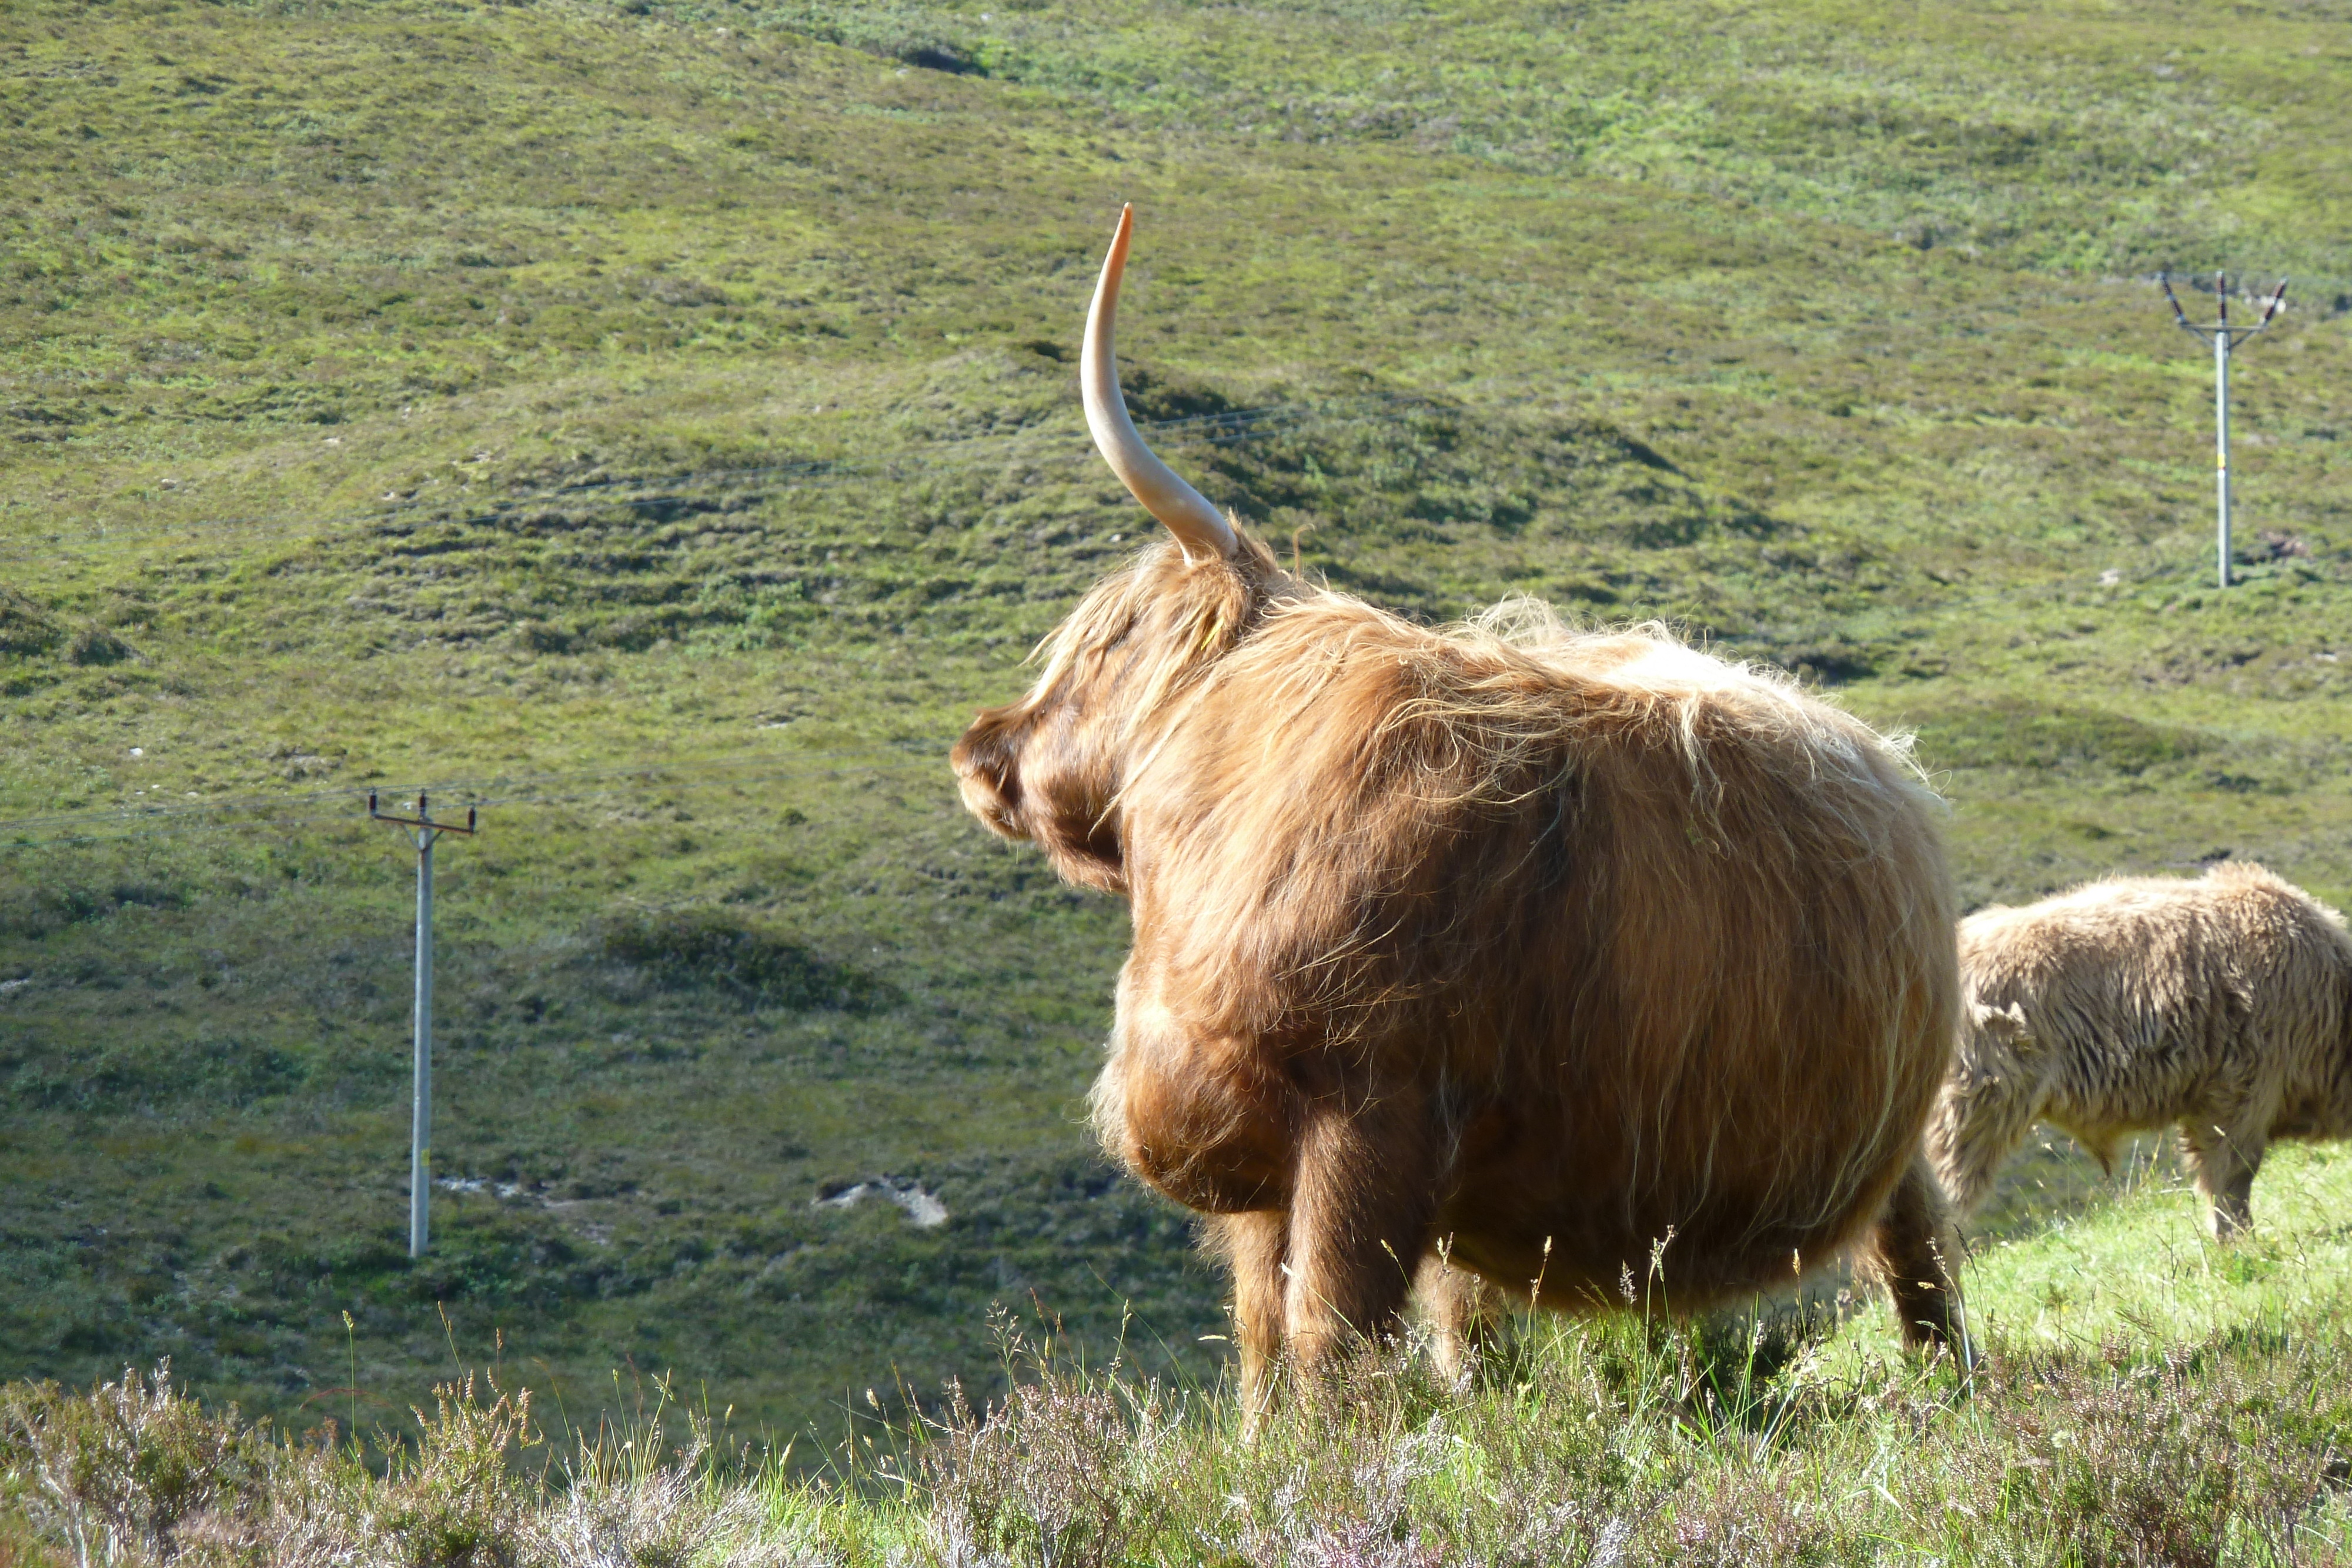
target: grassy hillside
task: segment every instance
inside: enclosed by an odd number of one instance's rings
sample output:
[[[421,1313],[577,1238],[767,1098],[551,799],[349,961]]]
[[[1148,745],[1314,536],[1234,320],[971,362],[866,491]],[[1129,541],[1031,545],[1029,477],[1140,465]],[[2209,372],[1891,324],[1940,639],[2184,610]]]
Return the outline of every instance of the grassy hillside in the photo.
[[[455,1366],[502,1357],[580,1415],[610,1397],[612,1369],[666,1370],[773,1431],[992,1368],[991,1301],[1060,1314],[1068,1336],[1211,1378],[1219,1316],[1180,1217],[1111,1177],[1076,1124],[1124,934],[1118,906],[1071,894],[956,811],[942,754],[972,707],[1018,690],[1024,650],[1148,526],[1086,451],[1071,365],[1086,287],[1119,200],[1143,222],[1123,335],[1132,401],[1171,460],[1337,585],[1433,619],[1528,591],[1599,620],[1657,615],[1806,673],[1874,721],[1919,730],[1970,901],[2025,897],[2086,874],[2250,854],[2341,903],[2352,890],[2340,735],[2352,608],[2347,582],[2346,32],[2326,8],[1946,7],[1906,22],[1834,5],[1745,10],[1651,1],[1579,9],[1057,7],[19,5],[0,16],[0,775],[1,1374],[87,1381],[167,1353],[201,1392],[299,1424],[348,1397],[389,1420]],[[427,785],[487,824],[441,854],[439,1169],[436,1254],[403,1257],[410,856],[357,802]],[[2210,588],[2210,368],[2134,271],[2162,265],[2308,271],[2294,310],[2238,365],[2242,588]],[[2003,1226],[2095,1185],[2057,1155],[2016,1176]],[[886,1201],[819,1202],[877,1177],[919,1182],[950,1215],[925,1229]]]
[[[653,1388],[614,1426],[562,1451],[534,1439],[531,1409],[481,1381],[445,1389],[434,1417],[381,1476],[333,1445],[291,1445],[133,1375],[88,1393],[18,1385],[0,1390],[0,1547],[27,1564],[58,1563],[77,1539],[142,1562],[329,1553],[425,1563],[691,1561],[706,1564],[944,1563],[1523,1564],[1631,1561],[1713,1563],[2328,1563],[2352,1546],[2342,1454],[2352,1427],[2341,1213],[2352,1196],[2352,1156],[2289,1149],[2268,1173],[2265,1216],[2251,1247],[2218,1248],[2200,1239],[2181,1190],[2152,1182],[2095,1213],[2004,1246],[1968,1271],[1989,1354],[1972,1376],[1907,1362],[1875,1329],[1786,1307],[1685,1326],[1638,1312],[1597,1324],[1543,1324],[1454,1385],[1433,1379],[1410,1354],[1358,1366],[1316,1405],[1288,1404],[1248,1443],[1221,1392],[1076,1364],[1065,1347],[1005,1326],[1014,1392],[982,1411],[955,1403],[927,1423],[896,1426],[877,1419],[816,1478],[709,1444],[712,1427]],[[1643,1284],[1653,1298],[1671,1294],[1670,1269]]]

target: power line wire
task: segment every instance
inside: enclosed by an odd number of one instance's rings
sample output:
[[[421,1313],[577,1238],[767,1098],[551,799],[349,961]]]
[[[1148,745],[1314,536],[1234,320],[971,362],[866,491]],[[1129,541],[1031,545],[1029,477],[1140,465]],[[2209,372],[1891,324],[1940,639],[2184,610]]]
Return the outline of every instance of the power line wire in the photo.
[[[372,791],[391,799],[424,791],[456,798],[453,803],[484,808],[566,804],[651,792],[712,789],[779,779],[824,777],[870,770],[889,759],[913,761],[944,756],[952,740],[906,742],[780,757],[775,754],[709,759],[682,764],[641,763],[532,776],[347,786],[327,790],[97,809],[0,821],[0,851],[244,828],[261,821],[279,824],[364,821],[350,813]],[[558,787],[622,779],[643,780],[647,789],[562,789]],[[51,837],[31,840],[22,834],[47,831]],[[847,758],[869,758],[862,767]],[[118,825],[123,831],[95,831]]]
[[[177,538],[190,548],[329,531],[343,525],[393,526],[415,517],[415,527],[464,527],[495,523],[537,508],[586,500],[621,508],[688,499],[702,492],[758,486],[814,490],[858,481],[908,483],[1010,462],[1024,444],[1059,448],[1028,455],[1030,462],[1063,462],[1089,457],[1093,451],[1082,428],[1059,425],[969,438],[932,449],[659,474],[616,476],[546,486],[452,515],[445,498],[415,499],[310,517],[203,518],[122,528],[101,526],[40,536],[41,548],[0,549],[0,561],[48,559],[62,551],[79,559],[112,554]],[[1138,424],[1172,444],[1234,445],[1287,427],[1367,423],[1383,412],[1415,404],[1433,409],[1447,407],[1436,393],[1402,391],[1337,399],[1268,404]],[[1447,399],[1520,389],[1538,382],[1556,386],[1554,378],[1528,372],[1465,383],[1445,392]],[[1727,378],[1714,374],[1649,378],[1644,384],[1659,390],[1714,385]],[[1542,393],[1524,393],[1481,401],[1504,409],[1542,401]],[[2305,444],[2312,439],[2273,432],[2270,441]]]
[[[1092,453],[1083,428],[1055,426],[946,444],[943,455],[919,451],[703,470],[667,475],[617,476],[547,487],[492,502],[467,515],[432,515],[448,501],[415,499],[314,517],[209,518],[123,528],[100,527],[42,536],[40,544],[56,548],[0,549],[0,561],[45,559],[61,551],[79,558],[115,553],[181,536],[192,546],[324,532],[345,525],[394,525],[415,517],[417,526],[460,527],[493,522],[529,510],[586,499],[615,507],[649,505],[710,490],[761,485],[790,489],[831,487],[859,480],[907,481],[1000,465],[1013,458],[1024,444],[1049,444],[1065,449],[1034,455],[1028,461],[1065,461]],[[1177,444],[1234,444],[1283,428],[1330,420],[1361,422],[1370,409],[1415,402],[1436,405],[1426,393],[1397,392],[1309,402],[1270,404],[1144,423],[1140,427]]]
[[[469,779],[429,778],[408,783],[342,786],[324,790],[94,809],[0,821],[0,851],[159,837],[243,828],[258,820],[287,826],[352,821],[348,807],[327,811],[327,804],[362,800],[370,788],[389,798],[423,790],[458,797],[455,803],[487,807],[570,804],[648,791],[616,789],[588,789],[556,794],[556,787],[633,779],[668,790],[699,789],[782,778],[835,777],[879,766],[879,759],[922,760],[944,757],[953,739],[946,737],[876,744],[834,751],[743,753],[677,763],[646,759],[593,768],[520,776],[495,774]],[[1831,632],[1853,632],[1874,622],[1927,616],[1943,620],[1998,605],[2015,609],[2021,594],[2016,589],[1999,589],[1923,607],[1880,606],[1846,615],[1810,618],[1770,633],[1725,640],[1733,643],[1773,643]],[[866,768],[844,765],[851,757],[877,759]],[[2080,584],[2042,584],[2057,594]],[[41,840],[14,836],[38,831],[53,834]],[[123,831],[75,831],[120,825]],[[2118,589],[2146,584],[2105,584]]]

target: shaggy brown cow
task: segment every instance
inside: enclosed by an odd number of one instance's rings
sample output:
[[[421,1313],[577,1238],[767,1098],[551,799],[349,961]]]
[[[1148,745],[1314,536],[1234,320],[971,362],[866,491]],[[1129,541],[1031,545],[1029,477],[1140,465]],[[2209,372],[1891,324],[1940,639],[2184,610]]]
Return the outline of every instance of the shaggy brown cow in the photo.
[[[1298,579],[1147,450],[1124,411],[1111,351],[1111,323],[1131,225],[1123,214],[1090,310],[1081,370],[1089,423],[1105,459],[1173,535],[1093,589],[1043,647],[1044,672],[1022,701],[982,713],[953,751],[965,804],[994,831],[1039,843],[1066,880],[1130,899],[1134,936],[1094,1112],[1105,1145],[1146,1183],[1213,1219],[1209,1239],[1234,1270],[1237,1334],[1254,1411],[1278,1347],[1312,1366],[1354,1335],[1391,1330],[1423,1255],[1448,1238],[1453,1263],[1547,1306],[1608,1305],[1663,1252],[1663,1291],[1677,1309],[1755,1291],[1868,1239],[1913,1340],[1957,1334],[1958,1305],[1939,1263],[1943,1205],[1919,1143],[1956,1027],[1953,906],[1929,795],[1895,746],[1776,674],[1718,662],[1652,628],[1587,635],[1520,601],[1465,627],[1432,631]]]
[[[1969,998],[1950,1078],[1930,1126],[1929,1145],[1948,1192],[1965,1212],[1982,1203],[1998,1167],[2037,1120],[2061,1126],[2106,1164],[2119,1137],[2176,1123],[2215,1236],[2226,1239],[2251,1225],[2250,1188],[2270,1139],[2352,1134],[2352,942],[2338,914],[2255,864],[2228,862],[2197,880],[2160,878],[2101,880],[2024,908],[1990,907],[1961,924],[1958,945]]]

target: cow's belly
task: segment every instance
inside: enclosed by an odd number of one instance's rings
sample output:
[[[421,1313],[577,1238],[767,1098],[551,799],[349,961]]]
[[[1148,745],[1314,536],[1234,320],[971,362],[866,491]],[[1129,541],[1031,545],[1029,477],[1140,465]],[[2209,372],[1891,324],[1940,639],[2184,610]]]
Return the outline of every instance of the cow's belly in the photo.
[[[1780,1285],[1833,1261],[1874,1220],[1910,1155],[1911,1142],[1882,1134],[1875,1149],[1857,1150],[1872,1141],[1844,1130],[1820,1133],[1824,1145],[1859,1157],[1825,1160],[1817,1167],[1742,1160],[1720,1147],[1715,1158],[1659,1159],[1623,1136],[1626,1120],[1590,1121],[1569,1111],[1559,1116],[1567,1130],[1536,1141],[1526,1133],[1472,1153],[1436,1221],[1465,1265],[1525,1301],[1540,1280],[1539,1303],[1576,1312],[1640,1301],[1682,1309]]]
[[[1682,1222],[1627,1223],[1620,1214],[1567,1207],[1551,1216],[1551,1228],[1494,1226],[1492,1214],[1467,1218],[1462,1228],[1444,1232],[1454,1261],[1491,1281],[1517,1300],[1571,1312],[1646,1304],[1655,1310],[1693,1310],[1782,1286],[1836,1260],[1859,1240],[1879,1205],[1874,1201],[1824,1218],[1753,1227],[1748,1217],[1722,1212],[1685,1215]]]
[[[1147,1184],[1190,1208],[1207,1213],[1234,1213],[1284,1207],[1288,1200],[1292,1168],[1290,1120],[1284,1084],[1258,1070],[1247,1049],[1190,1045],[1173,1051],[1130,1038],[1117,1046],[1094,1090],[1095,1123],[1106,1150]]]

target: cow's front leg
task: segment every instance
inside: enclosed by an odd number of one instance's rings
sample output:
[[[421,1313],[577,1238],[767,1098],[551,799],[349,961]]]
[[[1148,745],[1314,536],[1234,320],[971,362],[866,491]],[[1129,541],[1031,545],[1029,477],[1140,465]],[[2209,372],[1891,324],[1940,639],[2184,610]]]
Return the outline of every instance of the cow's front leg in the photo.
[[[1240,1357],[1241,1396],[1244,1436],[1254,1435],[1270,1407],[1275,1372],[1283,1343],[1288,1214],[1281,1210],[1267,1210],[1211,1217],[1205,1223],[1208,1248],[1225,1260],[1232,1277],[1234,1333]]]
[[[2181,1123],[2181,1139],[2196,1187],[2207,1202],[2209,1228],[2216,1239],[2227,1243],[2251,1229],[2251,1186],[2263,1160],[2267,1138],[2262,1123],[2245,1115],[2235,1116],[2236,1126],[2227,1125],[2213,1116],[2191,1115]]]
[[[1289,1348],[1302,1373],[1325,1371],[1351,1343],[1394,1334],[1436,1209],[1433,1141],[1419,1095],[1328,1094],[1309,1103],[1302,1118],[1288,1216],[1285,1321]]]

